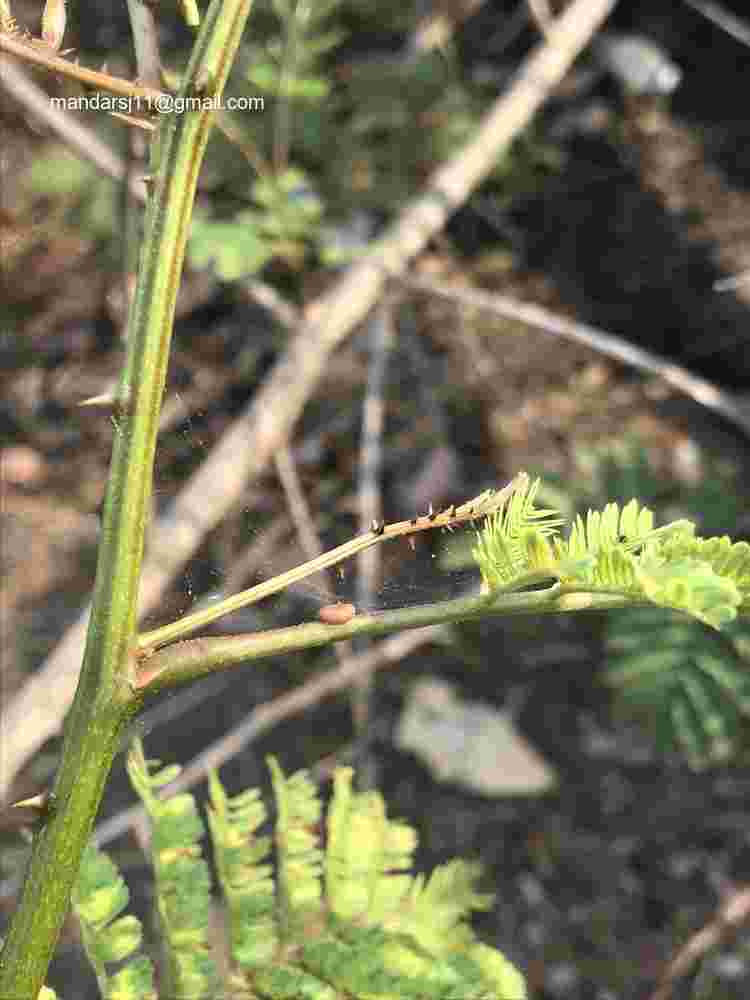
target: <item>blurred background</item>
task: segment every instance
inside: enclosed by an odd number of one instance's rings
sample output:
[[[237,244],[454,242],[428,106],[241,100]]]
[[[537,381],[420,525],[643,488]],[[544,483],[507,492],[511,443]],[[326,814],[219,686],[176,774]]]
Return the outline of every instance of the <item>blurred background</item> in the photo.
[[[750,126],[747,115],[750,21],[744,4],[623,0],[537,114],[363,323],[329,354],[286,447],[234,497],[217,525],[210,518],[211,495],[190,497],[207,526],[142,622],[148,629],[289,568],[355,535],[374,518],[393,521],[463,501],[525,469],[542,480],[540,502],[569,514],[636,496],[663,520],[689,516],[703,533],[750,537]],[[424,869],[457,855],[479,859],[498,903],[476,923],[480,934],[519,964],[539,1000],[637,1000],[652,996],[667,961],[750,881],[748,738],[750,626],[738,624],[721,635],[665,612],[493,620],[407,635],[401,646],[325,649],[222,674],[149,705],[142,723],[149,755],[185,765],[229,733],[221,774],[230,792],[269,783],[263,756],[275,752],[286,772],[307,766],[325,783],[334,764],[353,762],[385,795],[390,811],[417,826]],[[422,189],[433,171],[470,140],[497,97],[508,89],[562,4],[505,0],[394,4],[372,0],[257,0],[228,87],[232,96],[263,98],[253,111],[219,112],[206,156],[180,295],[155,475],[153,552],[158,552],[159,526],[265,385],[315,307]],[[109,409],[80,403],[110,391],[121,365],[142,220],[139,179],[145,172],[149,131],[100,112],[59,111],[56,123],[42,119],[38,95],[75,97],[81,85],[0,56],[0,249],[3,309],[0,318],[0,461],[2,465],[2,686],[5,711],[26,693],[23,728],[32,750],[14,767],[11,800],[36,793],[54,774],[60,740],[35,735],[37,704],[49,728],[49,704],[26,685],[51,659],[86,604],[93,577],[112,433]],[[477,587],[470,530],[383,545],[374,561],[348,564],[214,624],[212,634],[296,625],[336,598],[374,609],[439,600]],[[84,64],[133,79],[136,73],[126,3],[71,3],[63,45]],[[675,997],[740,1000],[750,989],[750,934],[744,925],[700,955],[673,990]],[[134,800],[119,758],[101,808],[107,846],[126,871],[137,913],[148,917],[150,881],[131,828],[115,821]],[[304,712],[283,707],[264,723],[256,711],[351,657],[370,652],[390,668],[325,698],[312,689]],[[172,82],[184,68],[193,34],[170,4],[155,8],[162,65]],[[94,996],[71,922],[49,980],[64,996]],[[2,830],[2,919],[11,912],[26,848],[16,829]],[[19,27],[39,36],[41,6],[13,0]],[[65,683],[45,695],[63,723]],[[513,304],[543,307],[534,326]],[[85,128],[76,150],[70,147],[71,121]],[[102,142],[110,152],[108,174],[95,154]],[[6,747],[22,736],[4,724]],[[198,766],[194,794],[206,797]]]

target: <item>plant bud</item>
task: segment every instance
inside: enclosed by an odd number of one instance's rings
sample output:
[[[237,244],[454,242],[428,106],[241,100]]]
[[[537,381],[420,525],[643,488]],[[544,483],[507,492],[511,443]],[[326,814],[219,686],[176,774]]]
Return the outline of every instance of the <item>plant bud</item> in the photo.
[[[347,603],[337,603],[322,607],[319,612],[319,620],[327,624],[339,625],[348,623],[356,614],[356,610],[353,604]]]

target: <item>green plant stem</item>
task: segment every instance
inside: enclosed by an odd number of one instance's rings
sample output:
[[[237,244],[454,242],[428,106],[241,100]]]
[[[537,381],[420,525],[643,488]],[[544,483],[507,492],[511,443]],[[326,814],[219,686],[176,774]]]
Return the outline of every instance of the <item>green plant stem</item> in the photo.
[[[164,388],[175,303],[199,169],[211,125],[212,112],[202,109],[163,119],[159,132],[160,159],[153,194],[150,200],[137,289],[129,326],[127,358],[114,409],[115,435],[90,624],[78,688],[66,725],[61,762],[54,788],[54,804],[35,840],[23,891],[0,958],[0,996],[5,1000],[36,1000],[53,953],[108,774],[123,731],[140,702],[134,691],[136,611],[146,518],[149,507],[159,411]],[[180,96],[220,96],[250,10],[251,0],[212,0],[183,80]]]
[[[518,593],[467,596],[447,601],[367,614],[357,614],[345,625],[330,625],[314,622],[242,636],[201,638],[181,641],[161,649],[143,659],[139,672],[138,689],[148,695],[195,680],[207,674],[235,667],[250,661],[316,647],[362,635],[377,636],[396,631],[453,622],[491,614],[513,615],[524,614],[554,614],[577,610],[607,610],[615,608],[642,606],[648,602],[634,600],[632,596],[611,593],[594,595],[589,592],[567,590],[556,584],[545,589]]]

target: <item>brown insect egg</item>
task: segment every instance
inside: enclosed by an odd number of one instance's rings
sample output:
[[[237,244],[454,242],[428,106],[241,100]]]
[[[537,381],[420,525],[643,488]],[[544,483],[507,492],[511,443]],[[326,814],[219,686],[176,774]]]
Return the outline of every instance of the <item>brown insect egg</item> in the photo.
[[[322,607],[319,611],[319,618],[323,623],[335,625],[347,624],[356,614],[356,608],[350,603],[337,603]]]

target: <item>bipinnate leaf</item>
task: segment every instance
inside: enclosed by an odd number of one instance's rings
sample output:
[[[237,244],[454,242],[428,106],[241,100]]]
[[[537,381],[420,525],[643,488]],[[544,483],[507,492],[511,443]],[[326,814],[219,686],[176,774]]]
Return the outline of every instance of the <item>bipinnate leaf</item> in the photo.
[[[208,942],[211,879],[208,866],[197,843],[204,833],[204,826],[198,814],[193,796],[181,793],[165,800],[156,795],[156,790],[164,785],[164,771],[151,774],[140,740],[134,740],[127,761],[128,771],[148,813],[152,830],[152,858],[155,875],[157,904],[165,956],[165,980],[169,994],[176,1000],[197,1000],[211,995],[217,976],[215,964],[210,954]],[[169,774],[177,776],[171,768]]]
[[[549,578],[558,580],[561,594],[591,591],[618,594],[637,605],[645,602],[682,611],[718,630],[733,621],[739,613],[750,613],[750,545],[744,541],[734,543],[727,537],[697,538],[693,522],[683,519],[655,528],[653,514],[634,499],[623,507],[611,502],[600,511],[589,510],[585,516],[576,517],[565,540],[558,535],[559,520],[551,510],[536,510],[533,504],[539,480],[516,490],[501,510],[486,519],[473,552],[482,574],[484,591],[500,593]]]
[[[721,637],[695,619],[678,617],[669,611],[654,608],[635,611],[620,611],[610,616],[607,631],[608,663],[604,676],[605,682],[618,690],[623,704],[638,715],[653,721],[660,750],[679,750],[695,769],[726,761],[743,746],[750,717],[750,673],[743,651],[750,628],[746,622],[738,621],[726,626]]]
[[[153,967],[150,959],[144,956],[137,956],[111,977],[106,1000],[157,1000],[157,994],[153,987]]]
[[[476,942],[469,951],[470,958],[477,963],[488,981],[496,987],[496,997],[506,1000],[526,1000],[528,995],[524,978],[518,970],[500,951],[480,942]]]
[[[544,538],[554,535],[558,527],[563,523],[555,511],[534,507],[535,498],[540,486],[540,479],[532,482],[526,477],[521,488],[517,489],[498,509],[486,517],[483,528],[477,533],[477,543],[472,553],[480,568],[485,588],[490,591],[508,588],[530,571],[527,547],[529,530],[534,529],[538,537]]]
[[[585,521],[581,516],[577,516],[571,528],[566,548],[569,556],[574,558],[583,556],[594,551],[620,544],[631,548],[642,545],[650,536],[653,530],[653,513],[649,510],[641,507],[636,499],[632,499],[623,509],[617,503],[608,503],[602,511],[588,511]]]
[[[405,824],[387,820],[383,798],[377,792],[355,795],[352,790],[352,769],[340,767],[334,776],[334,796],[328,811],[327,826],[328,835],[325,862],[327,900],[333,914],[345,920],[367,917],[370,922],[383,922],[391,912],[398,908],[411,882],[411,876],[400,874],[410,868],[417,841],[414,831]]]
[[[77,915],[88,924],[94,926],[104,926],[113,920],[125,909],[129,901],[129,892],[114,863],[107,855],[90,846],[85,854],[73,898]]]
[[[646,560],[637,567],[637,578],[646,597],[657,605],[684,611],[714,628],[719,629],[736,618],[738,609],[742,602],[742,595],[732,579],[718,575],[707,562],[698,559],[685,558],[666,562],[662,560]]]
[[[170,817],[170,834],[180,827],[188,842],[157,848],[153,837],[157,900],[163,937],[162,989],[175,1000],[217,997],[227,990],[241,1000],[526,1000],[523,977],[498,951],[478,943],[467,921],[471,910],[488,908],[492,896],[476,891],[478,866],[458,860],[437,868],[429,878],[408,874],[418,838],[409,825],[387,819],[384,801],[377,792],[354,793],[351,768],[336,769],[328,821],[325,857],[318,841],[322,811],[317,790],[304,771],[287,778],[274,758],[269,759],[277,811],[275,830],[278,887],[275,893],[267,837],[257,836],[267,814],[256,790],[229,797],[216,774],[211,774],[208,816],[219,878],[228,907],[234,968],[220,989],[207,949],[205,933],[209,879],[198,845],[190,839],[196,832],[195,823],[173,824],[174,815],[190,815],[184,794],[175,796],[179,809],[155,796],[142,750],[137,740],[128,767],[136,776],[156,832],[162,815]],[[136,959],[109,980],[106,1000],[155,999],[149,989],[146,964]],[[140,935],[129,917],[111,923],[106,960],[136,948]],[[97,875],[88,875],[91,885],[118,884],[116,869],[100,862]],[[325,866],[325,893],[320,881]]]
[[[414,876],[408,894],[400,911],[387,922],[387,929],[407,933],[432,955],[446,954],[456,947],[466,946],[474,938],[468,920],[472,910],[486,910],[492,905],[493,895],[476,891],[475,885],[481,871],[478,865],[461,859],[455,859],[434,869],[428,879],[423,875]]]
[[[286,779],[275,758],[270,757],[267,762],[271,772],[277,811],[275,832],[278,890],[282,930],[286,936],[320,910],[322,901],[321,873],[322,869],[322,852],[319,845],[318,827],[321,815],[321,806],[316,789],[306,772],[300,771]]]
[[[340,994],[329,984],[324,982],[304,969],[298,966],[280,964],[263,967],[253,974],[253,997],[269,998],[269,1000],[340,1000]]]
[[[257,789],[249,790],[232,798],[227,795],[216,772],[212,771],[209,776],[210,804],[207,811],[218,875],[228,907],[231,951],[235,961],[243,968],[255,968],[270,962],[279,943],[276,926],[273,869],[269,862],[271,838],[257,836],[257,831],[266,819],[266,811]]]
[[[718,576],[734,584],[739,595],[738,611],[745,614],[750,613],[750,544],[744,541],[734,542],[727,536],[718,536],[705,538],[677,535],[666,540],[662,548],[662,556],[665,560],[674,561],[681,559],[691,559],[708,566]]]
[[[94,968],[102,995],[107,1000],[155,1000],[152,964],[148,958],[135,954],[142,944],[142,931],[140,921],[131,914],[117,918],[129,901],[128,890],[115,864],[108,856],[89,845],[84,853],[77,883],[72,896],[72,907],[81,927],[81,938],[88,958]],[[128,960],[117,972],[113,972],[108,966]]]
[[[99,934],[96,949],[96,955],[103,962],[119,962],[130,955],[140,947],[142,940],[142,930],[140,922],[137,918],[131,915],[126,915],[113,922]]]

